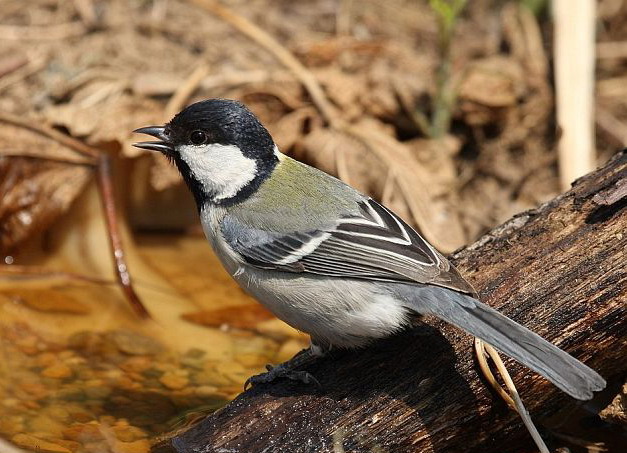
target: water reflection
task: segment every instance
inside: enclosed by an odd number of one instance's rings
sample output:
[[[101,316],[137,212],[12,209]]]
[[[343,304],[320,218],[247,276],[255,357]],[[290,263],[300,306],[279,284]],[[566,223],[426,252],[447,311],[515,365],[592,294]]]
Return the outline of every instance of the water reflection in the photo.
[[[223,405],[239,393],[246,378],[261,371],[265,363],[285,360],[306,345],[305,337],[276,320],[241,291],[222,270],[203,237],[148,235],[138,238],[133,267],[137,290],[156,320],[142,321],[136,318],[111,280],[79,279],[60,274],[19,276],[3,274],[0,279],[0,436],[26,449],[62,453],[72,452],[135,453],[148,452],[153,439]],[[76,266],[66,259],[64,270],[77,272]],[[46,267],[58,269],[60,262],[45,262]]]

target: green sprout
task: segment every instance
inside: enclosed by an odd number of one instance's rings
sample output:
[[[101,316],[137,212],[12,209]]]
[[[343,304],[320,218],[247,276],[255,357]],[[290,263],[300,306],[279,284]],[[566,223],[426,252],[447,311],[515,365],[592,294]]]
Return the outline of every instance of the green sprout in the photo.
[[[451,46],[454,29],[461,12],[466,4],[467,0],[430,0],[430,6],[435,13],[438,24],[438,48],[440,56],[440,61],[436,76],[436,91],[432,105],[432,115],[427,131],[428,135],[432,138],[441,138],[449,131],[453,107],[456,99],[456,94],[451,82],[451,68],[452,64],[451,51]]]

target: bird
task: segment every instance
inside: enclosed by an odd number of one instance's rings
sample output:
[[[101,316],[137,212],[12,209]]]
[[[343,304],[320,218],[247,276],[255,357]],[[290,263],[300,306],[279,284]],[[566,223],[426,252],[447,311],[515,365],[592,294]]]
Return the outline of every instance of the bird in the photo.
[[[482,340],[546,378],[563,391],[576,399],[587,400],[606,385],[605,380],[595,371],[548,341],[479,300],[474,289],[451,263],[416,231],[388,208],[332,176],[283,154],[259,119],[243,104],[234,100],[216,98],[193,103],[177,114],[166,125],[143,127],[133,131],[158,139],[133,144],[138,148],[160,152],[175,165],[193,195],[205,235],[223,266],[241,287],[283,321],[310,336],[311,346],[283,364],[267,367],[267,372],[250,377],[246,385],[259,385],[283,378],[310,383],[319,381],[300,367],[333,348],[350,349],[359,348],[408,328],[417,315],[434,315]]]

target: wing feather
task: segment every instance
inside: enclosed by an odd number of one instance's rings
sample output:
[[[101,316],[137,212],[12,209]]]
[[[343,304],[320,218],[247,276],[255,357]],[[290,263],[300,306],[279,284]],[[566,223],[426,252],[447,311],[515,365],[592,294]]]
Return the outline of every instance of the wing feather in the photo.
[[[327,229],[283,234],[254,230],[248,226],[234,225],[238,221],[227,218],[223,224],[224,237],[238,254],[250,264],[262,268],[339,277],[389,281],[429,283],[447,287],[471,294],[473,290],[452,265],[404,221],[372,199],[365,199],[359,205],[360,215],[340,219],[337,224]],[[243,230],[247,231],[245,241],[237,233]]]

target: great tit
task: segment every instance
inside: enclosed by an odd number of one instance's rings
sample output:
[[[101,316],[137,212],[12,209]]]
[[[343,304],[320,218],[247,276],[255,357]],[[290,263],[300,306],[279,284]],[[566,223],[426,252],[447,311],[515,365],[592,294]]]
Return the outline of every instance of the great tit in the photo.
[[[137,147],[161,152],[174,163],[194,196],[206,237],[229,274],[248,292],[286,323],[310,335],[312,346],[291,360],[249,380],[253,384],[268,382],[279,377],[315,382],[307,372],[296,370],[303,363],[333,347],[355,348],[408,327],[417,313],[434,315],[481,339],[545,377],[574,398],[586,400],[607,384],[598,373],[539,336],[476,299],[473,289],[447,260],[404,221],[384,206],[328,174],[281,154],[266,128],[242,103],[224,99],[211,99],[189,105],[165,125],[140,128],[134,132],[151,135],[159,140],[137,143]]]

